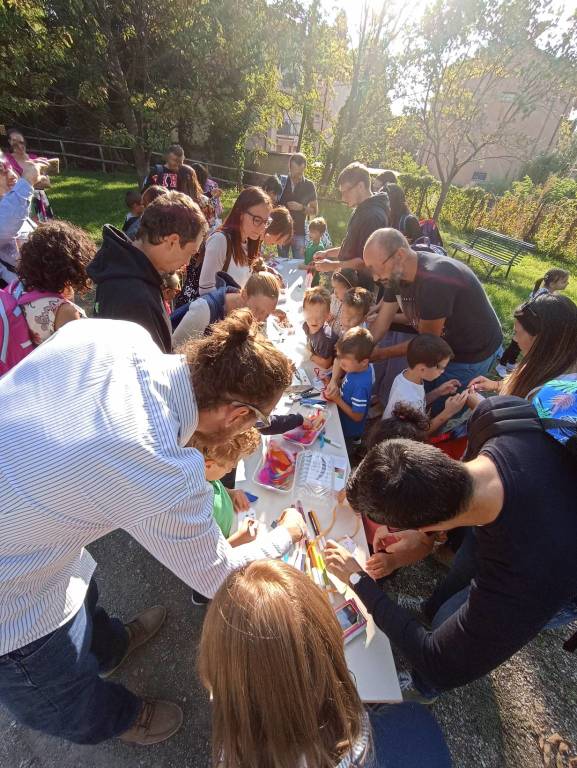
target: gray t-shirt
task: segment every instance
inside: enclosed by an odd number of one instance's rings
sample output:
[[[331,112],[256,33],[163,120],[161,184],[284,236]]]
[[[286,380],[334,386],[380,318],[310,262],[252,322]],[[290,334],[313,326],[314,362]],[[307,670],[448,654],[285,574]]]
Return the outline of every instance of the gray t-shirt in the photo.
[[[455,259],[430,253],[419,252],[417,256],[418,262],[417,273],[414,282],[402,282],[399,297],[389,288],[384,288],[383,299],[387,303],[399,302],[405,315],[413,327],[417,328],[420,320],[435,320],[446,318],[443,336],[454,352],[454,361],[460,363],[476,363],[485,360],[497,351],[503,339],[500,323],[479,279],[467,265]]]
[[[330,358],[334,357],[334,350],[339,337],[327,322],[320,330],[313,334],[310,333],[308,325],[305,321],[302,327],[307,337],[308,345],[312,353],[323,358]]]

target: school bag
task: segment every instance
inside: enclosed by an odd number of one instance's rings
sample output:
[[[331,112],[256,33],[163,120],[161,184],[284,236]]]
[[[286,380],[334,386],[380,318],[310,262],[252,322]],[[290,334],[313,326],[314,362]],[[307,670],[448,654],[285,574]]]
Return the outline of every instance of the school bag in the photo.
[[[197,254],[191,261],[187,267],[185,280],[181,292],[175,297],[174,304],[175,310],[197,299],[200,294],[199,287],[199,283],[206,246],[206,239],[202,244]],[[223,273],[227,273],[233,255],[232,244],[229,233],[224,231],[227,242],[227,248],[225,260],[222,270],[218,273],[221,277]]]
[[[0,378],[29,354],[36,346],[31,339],[28,325],[22,307],[27,304],[45,297],[63,298],[61,294],[41,291],[32,291],[26,292],[21,281],[14,281],[5,288],[0,289]]]
[[[410,245],[411,249],[417,252],[423,252],[432,253],[439,256],[448,256],[447,251],[442,246],[431,243],[428,237],[423,236],[417,239]]]
[[[430,218],[418,221],[421,227],[422,236],[427,238],[432,245],[443,247],[444,245],[439,229],[435,220]]]

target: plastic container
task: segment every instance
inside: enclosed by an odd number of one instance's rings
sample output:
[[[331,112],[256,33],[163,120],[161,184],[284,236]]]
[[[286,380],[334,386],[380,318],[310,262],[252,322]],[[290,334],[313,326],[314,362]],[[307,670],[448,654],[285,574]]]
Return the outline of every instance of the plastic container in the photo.
[[[295,483],[297,462],[298,456],[301,451],[299,447],[290,444],[281,439],[272,439],[265,445],[262,457],[254,473],[253,478],[255,483],[265,488],[285,494],[292,493]],[[285,454],[287,461],[286,474],[278,475],[279,481],[275,482],[275,472],[266,468],[271,466],[269,459],[272,453],[276,454],[274,460],[276,464],[283,464],[281,454]]]
[[[309,448],[313,445],[325,428],[326,424],[330,417],[330,413],[328,409],[320,409],[324,418],[323,424],[317,429],[313,430],[306,430],[301,426],[287,432],[283,433],[283,438],[291,443],[299,445],[305,448]],[[311,418],[315,413],[315,409],[306,409],[301,406],[297,410],[306,417]]]

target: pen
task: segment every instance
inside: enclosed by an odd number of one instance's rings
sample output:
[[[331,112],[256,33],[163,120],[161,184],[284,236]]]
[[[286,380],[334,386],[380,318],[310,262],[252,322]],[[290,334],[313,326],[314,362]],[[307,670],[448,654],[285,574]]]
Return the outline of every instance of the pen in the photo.
[[[309,510],[308,514],[310,522],[316,537],[321,548],[324,549],[326,545],[326,542],[320,531],[320,524],[317,516],[314,510]]]
[[[328,444],[333,446],[338,449],[342,449],[342,444],[339,443],[333,440],[328,438],[325,436],[324,438],[324,442]]]

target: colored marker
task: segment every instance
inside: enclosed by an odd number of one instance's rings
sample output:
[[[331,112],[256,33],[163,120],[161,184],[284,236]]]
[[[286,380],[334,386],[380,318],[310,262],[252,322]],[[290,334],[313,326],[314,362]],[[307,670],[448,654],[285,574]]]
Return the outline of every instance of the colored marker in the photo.
[[[321,535],[320,528],[320,524],[317,516],[314,510],[309,510],[308,514],[310,522],[316,537],[321,548],[324,549],[326,545],[326,541]]]
[[[338,449],[342,449],[342,444],[339,443],[325,436],[324,437],[324,442],[328,444],[333,446]]]

